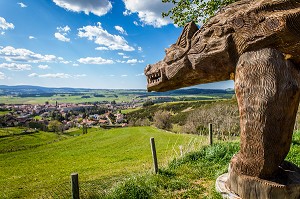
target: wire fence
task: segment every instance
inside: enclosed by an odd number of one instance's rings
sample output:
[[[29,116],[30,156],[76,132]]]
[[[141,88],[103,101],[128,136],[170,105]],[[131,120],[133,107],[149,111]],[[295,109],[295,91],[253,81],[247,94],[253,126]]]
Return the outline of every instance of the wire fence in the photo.
[[[81,199],[96,199],[101,198],[104,196],[104,192],[103,187],[100,186],[102,185],[95,182],[79,182],[79,195]],[[72,194],[71,181],[70,182],[66,182],[42,194],[39,198],[44,199],[68,199],[72,198]]]
[[[71,199],[69,198],[93,199],[104,198],[107,193],[108,189],[107,189],[110,183],[106,183],[106,186],[102,183],[96,180],[97,181],[78,181],[78,174],[75,175],[77,175],[76,186],[79,187],[79,197],[74,196],[74,192],[72,192],[73,187],[71,186],[74,186],[74,182],[72,176],[74,174],[71,174],[71,179],[67,182],[60,184],[54,188],[53,188],[42,194],[39,198],[44,199]],[[185,150],[183,146],[179,146],[180,153],[181,157],[184,154],[194,150],[195,144],[195,139],[191,139]],[[212,145],[213,133],[212,124],[209,124],[209,144]],[[154,138],[151,138],[151,146],[152,152],[153,154],[153,149],[156,153]],[[155,172],[156,174],[158,170],[157,161],[154,160],[154,165],[156,164],[157,165],[153,167],[157,167]],[[173,146],[173,150],[175,150],[174,148]],[[154,156],[153,159],[155,159]]]

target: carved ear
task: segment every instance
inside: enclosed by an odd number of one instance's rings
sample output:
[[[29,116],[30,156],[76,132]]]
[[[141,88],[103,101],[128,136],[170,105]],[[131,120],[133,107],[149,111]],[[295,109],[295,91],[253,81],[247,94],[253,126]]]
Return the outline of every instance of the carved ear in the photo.
[[[178,39],[176,43],[177,46],[181,46],[179,47],[186,49],[184,48],[188,48],[190,47],[191,39],[195,33],[198,29],[197,25],[193,22],[189,22],[191,23],[186,24],[184,28],[182,33]]]

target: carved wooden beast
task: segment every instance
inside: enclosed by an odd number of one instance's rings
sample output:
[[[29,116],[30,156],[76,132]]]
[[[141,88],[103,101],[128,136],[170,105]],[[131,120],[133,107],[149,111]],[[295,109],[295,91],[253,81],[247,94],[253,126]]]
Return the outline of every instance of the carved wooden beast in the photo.
[[[300,0],[241,0],[222,9],[204,25],[200,29],[192,22],[185,26],[182,33],[176,43],[166,50],[166,57],[161,61],[145,68],[148,84],[147,91],[165,91],[198,84],[233,79],[235,80],[235,88],[240,114],[241,137],[240,152],[232,157],[227,185],[230,190],[243,198],[300,198],[300,169],[294,165],[284,161],[290,147],[295,119],[300,97]]]

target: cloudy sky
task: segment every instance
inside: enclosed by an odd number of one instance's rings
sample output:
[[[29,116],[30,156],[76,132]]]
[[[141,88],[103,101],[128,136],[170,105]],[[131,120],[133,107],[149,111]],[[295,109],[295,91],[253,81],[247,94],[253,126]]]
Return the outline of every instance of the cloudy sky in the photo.
[[[55,87],[102,88],[146,88],[146,79],[142,72],[147,64],[156,62],[164,58],[164,49],[177,41],[182,29],[175,27],[170,19],[161,17],[161,12],[169,9],[171,5],[161,3],[161,0],[33,0],[1,0],[0,5],[0,85],[18,85],[22,84]],[[201,88],[228,88],[233,86],[233,82],[222,82],[222,83],[202,85]]]

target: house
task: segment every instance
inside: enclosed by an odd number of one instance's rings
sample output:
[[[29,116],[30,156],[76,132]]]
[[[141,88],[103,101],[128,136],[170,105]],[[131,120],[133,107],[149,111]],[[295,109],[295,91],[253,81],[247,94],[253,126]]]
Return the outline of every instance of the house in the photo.
[[[120,113],[116,113],[118,114],[115,114],[116,118],[116,123],[122,123],[124,119],[124,115]]]
[[[101,119],[99,121],[100,125],[103,124],[107,124],[109,122],[107,120]]]

